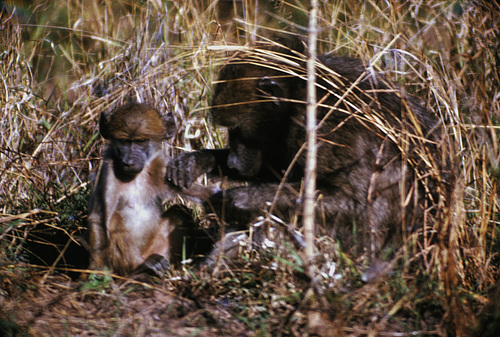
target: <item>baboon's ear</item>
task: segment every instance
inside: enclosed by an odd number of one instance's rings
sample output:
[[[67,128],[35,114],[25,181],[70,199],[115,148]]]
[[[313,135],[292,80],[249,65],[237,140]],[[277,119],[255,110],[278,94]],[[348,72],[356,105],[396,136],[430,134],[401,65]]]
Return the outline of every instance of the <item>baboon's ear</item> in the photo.
[[[169,112],[163,115],[162,116],[162,121],[165,132],[164,135],[164,139],[169,139],[175,136],[177,129],[174,117],[173,117],[172,113]]]
[[[268,77],[269,76],[265,76],[260,79],[260,80],[258,84],[258,88],[262,91],[271,96],[276,97],[283,97],[283,89],[279,83],[273,79]],[[280,104],[279,100],[275,100],[274,103],[278,105]]]
[[[106,139],[111,139],[113,138],[109,129],[110,119],[111,118],[110,114],[102,112],[100,117],[99,124],[99,131],[102,137]]]

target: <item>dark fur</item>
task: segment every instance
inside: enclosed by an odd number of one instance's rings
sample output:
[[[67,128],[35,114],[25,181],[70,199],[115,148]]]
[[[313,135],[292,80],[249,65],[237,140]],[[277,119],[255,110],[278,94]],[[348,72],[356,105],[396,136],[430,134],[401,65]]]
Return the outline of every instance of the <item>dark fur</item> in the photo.
[[[365,248],[381,249],[389,241],[401,241],[403,232],[408,233],[422,222],[424,198],[434,198],[433,190],[426,194],[415,173],[429,171],[430,167],[420,159],[436,152],[435,140],[438,135],[435,122],[420,102],[387,83],[382,76],[370,74],[361,60],[324,55],[319,58],[317,95],[322,105],[317,112],[318,122],[328,115],[318,131],[317,179],[318,199],[316,207],[317,223],[350,247],[354,225],[357,232],[356,236]],[[234,228],[244,228],[272,202],[284,173],[305,142],[306,90],[304,57],[298,56],[303,50],[298,43],[293,50],[285,48],[276,50],[278,58],[257,51],[238,54],[222,68],[214,90],[211,114],[215,123],[229,128],[229,149],[203,150],[182,155],[170,163],[167,172],[173,182],[182,186],[188,186],[202,173],[222,174],[235,179],[251,182],[248,186],[238,187],[213,195],[206,204],[207,211],[215,211]],[[281,191],[273,211],[288,220],[302,208],[299,192],[305,166],[305,151],[302,151],[290,171],[286,185]],[[339,99],[361,76],[363,78],[337,106]],[[402,207],[401,192],[406,197],[410,193],[406,207]],[[417,136],[412,138],[401,135],[407,133]],[[376,123],[385,125],[382,130]],[[404,148],[404,159],[400,148]],[[439,178],[431,175],[430,180]]]

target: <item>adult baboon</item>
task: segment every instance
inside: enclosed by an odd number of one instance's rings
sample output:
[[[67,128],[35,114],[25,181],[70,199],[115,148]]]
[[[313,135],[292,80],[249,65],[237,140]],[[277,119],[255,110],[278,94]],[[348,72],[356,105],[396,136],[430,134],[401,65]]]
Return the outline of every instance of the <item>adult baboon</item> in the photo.
[[[425,200],[435,201],[441,173],[436,154],[437,123],[419,101],[403,92],[357,59],[321,55],[317,61],[318,133],[317,176],[318,196],[316,206],[317,222],[347,245],[352,241],[355,227],[357,240],[372,257],[379,255],[388,242],[400,241],[403,234],[414,230],[422,221]],[[247,186],[238,187],[210,196],[205,209],[217,211],[232,228],[243,228],[272,205],[271,211],[286,219],[301,211],[300,184],[304,174],[305,160],[306,77],[304,49],[300,40],[287,46],[263,48],[236,53],[222,68],[214,88],[211,116],[216,124],[229,128],[229,148],[217,150],[202,150],[181,155],[169,164],[167,175],[177,185],[187,187],[202,173],[220,174],[252,183]],[[281,188],[279,182],[283,180],[287,183]]]
[[[115,272],[125,275],[137,270],[155,270],[167,268],[170,259],[180,259],[184,237],[188,237],[196,231],[194,222],[186,208],[177,204],[164,211],[162,205],[162,200],[175,197],[178,193],[200,202],[217,190],[210,187],[193,185],[188,188],[180,188],[165,182],[166,165],[169,159],[161,149],[161,142],[173,136],[176,130],[175,122],[170,115],[162,115],[155,109],[149,105],[133,103],[119,108],[109,115],[102,113],[100,121],[100,133],[106,139],[111,140],[104,155],[89,204],[89,219],[91,258],[90,268],[99,269],[106,266]]]

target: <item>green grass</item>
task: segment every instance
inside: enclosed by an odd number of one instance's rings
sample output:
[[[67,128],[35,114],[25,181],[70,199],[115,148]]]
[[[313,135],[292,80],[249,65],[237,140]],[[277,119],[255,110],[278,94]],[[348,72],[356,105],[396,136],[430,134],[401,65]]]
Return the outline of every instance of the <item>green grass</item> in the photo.
[[[151,335],[161,333],[175,335],[296,335],[305,334],[373,336],[398,332],[425,336],[466,335],[494,335],[499,324],[490,323],[499,315],[498,292],[500,239],[499,192],[500,53],[500,8],[457,1],[429,1],[381,2],[334,1],[319,2],[319,51],[373,60],[375,67],[420,99],[442,120],[449,143],[443,154],[459,169],[452,193],[430,226],[440,233],[437,240],[424,246],[408,243],[396,271],[381,282],[361,283],[363,261],[358,261],[328,236],[317,237],[314,283],[301,269],[302,252],[278,224],[272,234],[275,247],[244,249],[242,262],[213,274],[187,266],[151,283],[104,276],[86,283],[66,277],[64,267],[83,266],[73,258],[82,254],[85,222],[90,175],[97,167],[103,142],[97,132],[98,115],[131,99],[152,103],[161,110],[172,111],[179,127],[178,135],[165,146],[172,155],[201,148],[224,147],[226,131],[211,124],[207,114],[213,80],[233,45],[245,45],[274,31],[292,31],[304,35],[308,5],[306,1],[259,1],[257,11],[254,2],[246,1],[233,22],[220,26],[222,15],[210,1],[7,1],[3,4],[11,14],[16,3],[15,15],[2,14],[0,30],[0,328],[35,335],[88,334],[103,335]],[[33,254],[47,260],[34,262]],[[420,257],[424,262],[416,265],[414,257]],[[60,264],[52,264],[61,255]]]

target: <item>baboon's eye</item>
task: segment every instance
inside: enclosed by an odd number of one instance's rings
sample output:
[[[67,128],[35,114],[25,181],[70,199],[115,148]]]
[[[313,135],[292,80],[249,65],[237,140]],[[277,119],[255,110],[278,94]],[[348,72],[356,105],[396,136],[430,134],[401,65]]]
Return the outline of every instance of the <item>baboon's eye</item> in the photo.
[[[127,146],[131,144],[132,142],[132,141],[125,139],[117,139],[116,142],[118,145],[123,146]]]
[[[283,95],[283,90],[279,84],[274,80],[273,79],[266,76],[265,76],[260,79],[258,86],[259,89],[268,94],[271,96],[278,97],[282,97]]]

